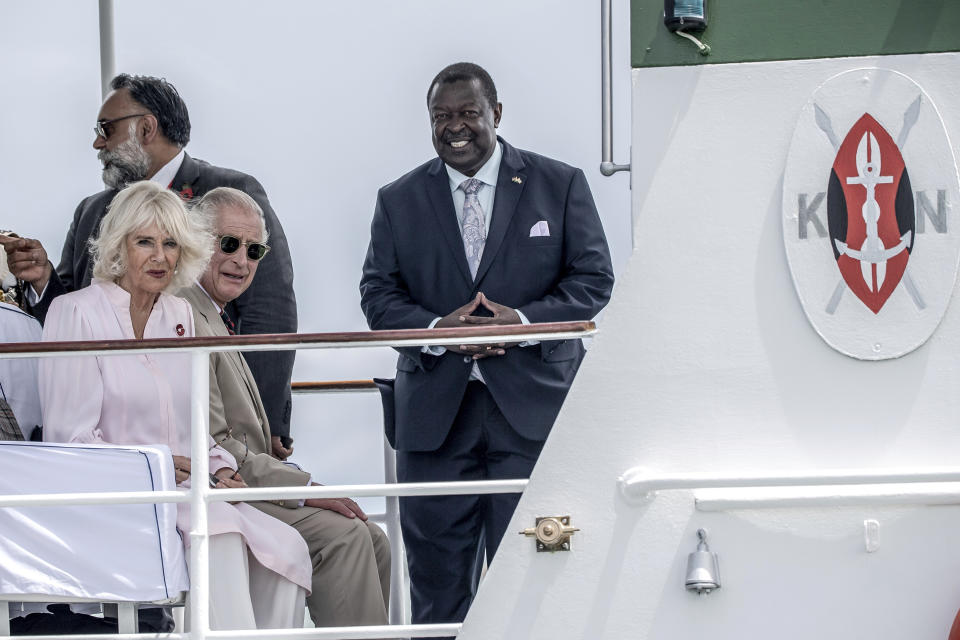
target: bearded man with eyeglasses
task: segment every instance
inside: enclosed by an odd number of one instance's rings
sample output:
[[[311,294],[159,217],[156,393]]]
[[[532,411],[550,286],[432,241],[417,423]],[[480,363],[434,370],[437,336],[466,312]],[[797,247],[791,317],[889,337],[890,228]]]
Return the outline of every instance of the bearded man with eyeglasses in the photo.
[[[297,314],[291,258],[285,234],[260,183],[252,176],[192,158],[184,150],[190,138],[191,127],[187,107],[174,86],[162,78],[121,74],[112,79],[111,88],[100,109],[95,125],[93,146],[103,167],[105,190],[84,199],[77,207],[55,270],[39,240],[26,238],[4,245],[12,274],[29,285],[25,294],[27,310],[42,323],[50,303],[56,296],[90,285],[92,271],[87,242],[95,234],[114,196],[129,183],[151,179],[176,191],[188,201],[220,186],[233,187],[250,195],[263,210],[272,246],[272,258],[246,292],[228,305],[227,311],[240,334],[285,333],[297,331]],[[261,392],[272,429],[274,455],[284,460],[292,451],[290,435],[290,384],[295,355],[294,350],[249,353],[245,355]]]
[[[315,626],[386,625],[390,577],[390,549],[387,537],[350,498],[314,499],[291,499],[248,503],[296,528],[306,540],[313,565],[312,593],[306,600]],[[229,320],[222,311],[246,291],[258,270],[267,266],[274,259],[273,238],[268,233],[260,207],[251,197],[236,189],[221,187],[207,192],[194,207],[194,214],[203,216],[216,238],[214,253],[198,283],[178,293],[193,306],[195,336],[227,336],[232,332]],[[314,483],[311,474],[290,463],[280,461],[270,454],[271,428],[253,377],[242,355],[236,352],[218,352],[210,354],[210,431],[214,441],[228,450],[238,460],[238,473],[250,487],[303,486]]]

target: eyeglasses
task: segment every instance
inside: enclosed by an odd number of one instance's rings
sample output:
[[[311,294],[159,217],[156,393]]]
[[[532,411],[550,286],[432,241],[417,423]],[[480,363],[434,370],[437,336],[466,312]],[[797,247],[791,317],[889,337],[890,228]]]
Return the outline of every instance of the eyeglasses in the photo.
[[[221,235],[219,238],[219,246],[221,251],[226,254],[233,254],[242,246],[246,246],[246,255],[248,259],[255,262],[260,260],[269,252],[270,247],[264,243],[256,242],[242,241],[236,237],[228,235]]]
[[[94,128],[94,132],[99,137],[103,137],[106,141],[112,135],[113,129],[112,124],[130,118],[143,116],[152,114],[146,113],[139,114],[132,114],[108,120],[98,120]]]

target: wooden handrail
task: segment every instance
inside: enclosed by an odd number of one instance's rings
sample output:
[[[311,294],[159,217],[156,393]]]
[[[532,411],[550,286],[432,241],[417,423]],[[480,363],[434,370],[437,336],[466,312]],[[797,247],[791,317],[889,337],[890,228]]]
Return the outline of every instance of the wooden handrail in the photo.
[[[377,386],[371,378],[366,380],[322,381],[311,381],[291,382],[291,391],[295,393],[318,392],[357,391],[377,390]]]
[[[90,351],[114,351],[156,349],[180,349],[198,347],[215,347],[219,350],[225,350],[231,347],[243,348],[263,345],[282,345],[294,348],[300,345],[321,344],[357,344],[406,341],[416,344],[432,344],[442,340],[461,340],[468,342],[493,336],[519,336],[534,333],[545,334],[594,333],[597,326],[591,321],[544,323],[525,325],[493,325],[464,328],[417,329],[353,332],[292,334],[254,334],[248,335],[151,339],[13,343],[0,343],[0,354],[83,352]]]

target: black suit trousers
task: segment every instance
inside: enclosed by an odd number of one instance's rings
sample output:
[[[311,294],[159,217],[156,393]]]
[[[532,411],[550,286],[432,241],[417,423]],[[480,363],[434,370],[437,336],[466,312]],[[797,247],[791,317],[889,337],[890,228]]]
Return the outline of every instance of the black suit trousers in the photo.
[[[414,623],[459,622],[463,620],[476,592],[485,554],[488,562],[492,560],[520,497],[515,494],[408,497],[400,498],[401,525],[410,570],[412,617]],[[483,382],[470,381],[449,434],[439,450],[424,452],[397,452],[397,472],[399,482],[490,480],[528,478],[545,442],[523,438],[509,425]]]

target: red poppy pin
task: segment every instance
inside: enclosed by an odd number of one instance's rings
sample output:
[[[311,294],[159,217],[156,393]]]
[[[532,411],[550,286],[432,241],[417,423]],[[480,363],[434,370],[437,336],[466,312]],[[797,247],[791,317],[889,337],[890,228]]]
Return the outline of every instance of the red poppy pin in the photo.
[[[182,324],[178,324],[177,326],[176,324],[176,331],[177,335],[181,337],[184,336],[185,332],[185,328]]]
[[[186,201],[192,200],[194,196],[194,192],[191,184],[184,183],[178,193],[181,198]]]

